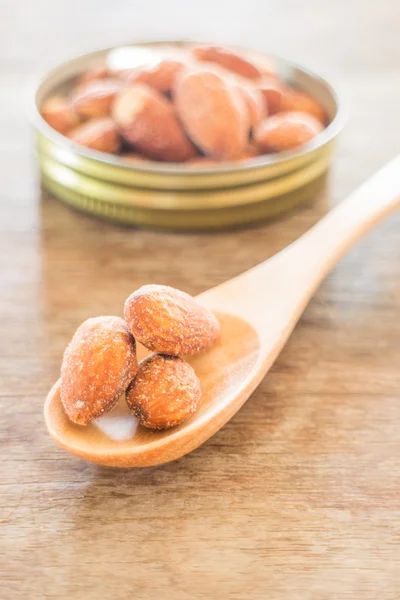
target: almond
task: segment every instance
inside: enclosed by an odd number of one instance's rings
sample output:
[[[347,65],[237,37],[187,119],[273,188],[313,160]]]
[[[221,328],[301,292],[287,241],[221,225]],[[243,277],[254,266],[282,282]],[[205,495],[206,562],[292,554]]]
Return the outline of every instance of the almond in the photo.
[[[71,96],[71,101],[73,106],[80,116],[87,118],[94,118],[106,116],[110,114],[112,104],[116,96],[123,86],[123,82],[117,79],[100,79],[90,81],[77,87],[73,92]]]
[[[259,123],[265,119],[268,113],[264,98],[260,90],[250,86],[240,86],[239,84],[238,89],[242,96],[246,104],[249,116],[250,124],[251,129],[255,129],[259,124]]]
[[[259,55],[261,56],[257,56],[257,65],[262,74],[263,78],[275,78],[279,83],[279,77],[277,71],[276,65],[272,59],[264,55]]]
[[[105,79],[108,75],[108,71],[106,65],[100,65],[93,67],[85,72],[79,77],[78,82],[79,85],[83,85],[95,80]]]
[[[61,134],[65,134],[75,127],[79,124],[79,118],[76,112],[72,107],[70,103],[67,99],[57,96],[52,96],[43,103],[41,110],[41,114],[44,119],[50,126]]]
[[[205,154],[214,157],[224,159],[234,158],[240,155],[247,143],[249,134],[249,117],[246,105],[234,82],[230,79],[213,70],[204,67],[191,70],[185,70],[178,80],[174,95],[178,114],[190,138]]]
[[[172,59],[165,59],[159,61],[157,64],[135,69],[126,74],[126,80],[130,83],[140,83],[145,84],[163,93],[171,92],[175,84],[178,75],[185,67],[183,61]]]
[[[281,112],[287,111],[290,112],[301,112],[309,114],[319,120],[322,124],[326,124],[326,115],[323,108],[316,99],[305,93],[293,90],[288,90],[282,95],[280,109]]]
[[[132,412],[143,426],[153,429],[166,429],[180,424],[187,420],[196,410],[201,396],[200,382],[191,366],[181,358],[161,355],[153,355],[141,361],[136,377],[132,382],[127,391],[126,398],[128,406]]]
[[[260,155],[261,153],[256,143],[252,142],[251,144],[250,142],[241,156],[238,160],[238,162],[244,162]]]
[[[61,400],[67,415],[71,421],[80,425],[86,425],[92,420],[111,410],[134,377],[138,369],[135,342],[125,323],[121,318],[112,316],[104,316],[86,320],[76,331],[70,343],[65,351],[61,369]]]
[[[263,80],[260,84],[258,89],[263,96],[266,107],[267,113],[270,117],[281,110],[281,102],[284,90],[283,85],[275,78],[269,78]]]
[[[153,351],[174,356],[183,355],[193,355],[209,348],[216,342],[220,334],[220,326],[215,316],[188,294],[168,286],[158,285],[145,285],[132,294],[125,302],[124,314],[127,325],[134,336],[147,348]]]
[[[214,46],[200,46],[192,49],[192,56],[199,61],[216,63],[226,69],[249,79],[256,80],[261,78],[265,70],[259,67],[248,59],[231,49],[219,46]]]
[[[104,118],[94,119],[79,126],[71,132],[69,133],[68,137],[75,142],[79,144],[98,151],[110,153],[117,153],[120,146],[120,142],[118,128],[114,121],[111,118],[105,117]]]
[[[255,135],[255,141],[265,152],[276,152],[294,149],[313,139],[323,128],[320,122],[312,116],[302,113],[291,112],[289,113],[280,113],[265,120],[258,128]]]
[[[113,117],[119,126],[123,138],[142,153],[152,159],[168,161],[182,162],[196,155],[196,150],[186,136],[177,118],[172,104],[158,92],[142,84],[135,84],[121,92],[116,99],[113,109]]]

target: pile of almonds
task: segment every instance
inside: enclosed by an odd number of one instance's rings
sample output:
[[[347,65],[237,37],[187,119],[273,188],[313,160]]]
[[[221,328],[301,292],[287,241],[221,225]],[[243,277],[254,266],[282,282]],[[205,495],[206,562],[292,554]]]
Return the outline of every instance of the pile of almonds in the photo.
[[[65,411],[70,420],[79,425],[87,425],[93,420],[112,410],[124,393],[128,407],[142,425],[152,429],[166,429],[182,423],[196,411],[202,394],[199,380],[193,368],[180,355],[190,356],[211,348],[219,340],[220,326],[215,316],[188,294],[167,286],[157,285],[146,285],[134,292],[125,302],[124,319],[114,316],[105,316],[88,319],[78,328],[64,354],[61,370],[60,395]],[[154,353],[137,364],[135,339]]]
[[[205,45],[182,48],[148,48],[134,47],[120,48],[110,52],[105,63],[82,74],[68,97],[54,96],[47,99],[41,107],[41,114],[50,126],[80,145],[99,151],[121,155],[127,162],[160,161],[186,164],[192,166],[206,166],[228,161],[244,161],[260,155],[294,149],[311,140],[324,129],[327,119],[322,106],[310,95],[290,87],[280,79],[273,65],[265,59],[257,60],[227,48]]]

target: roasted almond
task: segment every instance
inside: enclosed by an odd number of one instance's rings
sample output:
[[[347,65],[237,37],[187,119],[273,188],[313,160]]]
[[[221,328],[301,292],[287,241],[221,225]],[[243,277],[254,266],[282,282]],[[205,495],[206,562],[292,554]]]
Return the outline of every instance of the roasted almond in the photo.
[[[115,101],[112,114],[120,129],[123,138],[143,154],[153,159],[167,161],[182,162],[196,155],[196,150],[186,136],[177,118],[172,104],[158,92],[143,84],[135,84],[120,93]]]
[[[196,410],[201,396],[200,382],[193,368],[181,358],[162,355],[153,355],[140,362],[138,373],[127,390],[126,399],[129,408],[143,426],[153,429],[166,429],[180,424],[187,420]]]
[[[126,74],[126,80],[130,83],[140,83],[145,84],[158,91],[165,93],[169,92],[173,89],[178,75],[185,67],[183,61],[167,58],[155,64],[135,69]]]
[[[79,77],[78,81],[78,85],[83,85],[95,80],[105,79],[108,75],[108,71],[106,65],[100,65],[93,67],[86,71]]]
[[[259,67],[250,60],[236,52],[228,48],[210,45],[211,46],[199,46],[192,49],[192,55],[197,61],[216,63],[226,69],[249,79],[256,80],[262,77],[265,70]]]
[[[262,93],[257,88],[247,85],[238,85],[238,89],[242,96],[246,104],[249,116],[250,126],[253,131],[259,124],[259,123],[265,119],[268,113],[266,104]]]
[[[118,128],[114,121],[108,117],[103,117],[105,118],[94,119],[79,126],[69,133],[68,137],[75,142],[79,144],[95,150],[110,153],[117,153],[120,146],[120,141]]]
[[[323,128],[320,122],[312,116],[304,113],[289,112],[291,113],[279,113],[265,120],[258,128],[255,134],[255,140],[259,147],[266,152],[276,152],[294,149],[313,139]]]
[[[257,66],[261,72],[263,78],[275,78],[279,83],[279,77],[276,66],[275,62],[268,56],[261,55],[257,57]]]
[[[326,115],[324,109],[316,99],[306,93],[288,89],[282,96],[279,110],[282,112],[301,112],[309,114],[318,119],[324,126],[326,122]]]
[[[238,162],[245,162],[262,154],[258,146],[255,142],[250,142],[242,154],[238,159],[237,158]]]
[[[47,99],[43,104],[41,108],[41,114],[45,121],[55,130],[64,135],[79,124],[79,117],[67,99],[58,96],[54,96]]]
[[[134,336],[147,348],[153,351],[174,356],[183,355],[193,355],[209,348],[216,342],[220,334],[220,326],[215,316],[192,297],[186,293],[168,286],[158,285],[145,285],[132,294],[125,302],[124,314],[127,325]]]
[[[262,80],[259,85],[258,88],[264,99],[266,110],[268,115],[271,116],[275,114],[281,110],[281,104],[282,98],[284,91],[284,86],[275,78],[267,78]]]
[[[96,118],[110,115],[112,105],[116,96],[124,84],[120,79],[102,79],[92,80],[82,85],[80,85],[71,93],[71,103],[80,116],[87,118]]]
[[[225,77],[217,71],[206,67],[185,70],[178,79],[174,95],[177,112],[190,138],[205,154],[215,158],[228,159],[240,156],[248,141],[250,126],[248,111],[246,104],[238,90],[235,82],[229,77]]]
[[[92,420],[111,410],[136,374],[138,367],[137,363],[135,341],[122,318],[110,316],[87,319],[76,331],[70,343],[65,351],[61,369],[61,400],[67,415],[71,421],[80,425],[86,425]]]

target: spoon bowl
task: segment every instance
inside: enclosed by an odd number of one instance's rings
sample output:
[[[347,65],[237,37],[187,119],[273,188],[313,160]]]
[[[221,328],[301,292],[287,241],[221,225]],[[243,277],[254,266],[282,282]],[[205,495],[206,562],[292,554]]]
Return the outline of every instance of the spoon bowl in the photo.
[[[260,346],[257,332],[243,319],[228,314],[217,314],[221,327],[221,337],[217,345],[207,352],[187,359],[194,368],[200,380],[203,395],[198,411],[187,421],[181,425],[169,430],[153,431],[139,425],[135,417],[131,415],[122,396],[116,409],[84,427],[71,422],[66,415],[60,399],[60,381],[54,385],[47,398],[45,406],[45,416],[49,431],[57,443],[66,449],[83,458],[106,465],[128,467],[160,464],[177,458],[193,449],[208,438],[228,420],[241,407],[231,403],[241,389],[245,392],[248,382],[253,382],[253,373],[257,364]],[[141,359],[150,353],[142,346],[138,345],[138,358]],[[241,399],[247,396],[244,392]]]
[[[200,295],[198,300],[216,313],[222,328],[221,340],[210,351],[188,359],[200,379],[203,395],[198,411],[182,425],[165,431],[152,431],[139,426],[121,398],[118,408],[85,427],[73,424],[67,417],[61,404],[59,380],[51,389],[46,400],[44,412],[46,424],[51,435],[58,444],[73,454],[94,462],[110,466],[129,467],[157,465],[179,458],[199,446],[225,424],[239,409],[264,377],[285,343],[315,290],[330,270],[356,241],[386,215],[396,209],[400,202],[400,157],[395,159],[359,188],[304,235],[282,251],[249,271]],[[139,359],[149,353],[142,347],[138,348]]]

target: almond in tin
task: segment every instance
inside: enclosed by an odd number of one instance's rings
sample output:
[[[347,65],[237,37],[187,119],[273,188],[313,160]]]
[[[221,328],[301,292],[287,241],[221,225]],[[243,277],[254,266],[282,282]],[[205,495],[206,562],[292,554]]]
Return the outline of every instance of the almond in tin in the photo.
[[[262,95],[264,99],[266,112],[270,116],[274,115],[281,110],[282,97],[284,92],[284,88],[283,84],[279,82],[276,78],[266,78],[259,84],[258,89]]]
[[[116,96],[123,86],[123,82],[117,79],[105,79],[102,78],[89,80],[88,82],[78,86],[71,94],[71,104],[82,118],[96,118],[110,115],[112,105]]]
[[[108,70],[106,65],[98,65],[91,68],[86,71],[79,77],[78,81],[78,85],[82,85],[97,80],[106,78],[108,75]]]
[[[45,121],[54,129],[58,132],[64,135],[66,134],[79,124],[79,118],[77,113],[71,105],[71,103],[65,98],[58,96],[52,96],[44,102],[41,108],[41,114]]]
[[[263,95],[260,90],[255,87],[248,85],[238,86],[238,88],[244,100],[248,111],[251,129],[254,130],[259,124],[268,114],[267,106],[264,100]]]
[[[119,127],[122,137],[144,155],[152,159],[176,162],[182,162],[197,155],[197,151],[187,137],[177,118],[173,105],[159,92],[143,84],[133,84],[120,93],[116,99],[113,108],[112,115]]]
[[[296,91],[298,90],[287,89],[282,95],[279,111],[303,112],[311,115],[324,125],[326,122],[326,117],[324,109],[316,99],[304,92]]]
[[[323,128],[319,120],[305,113],[295,112],[279,113],[260,124],[255,134],[255,140],[259,147],[266,152],[277,152],[294,149],[313,139]]]
[[[247,143],[250,130],[250,121],[247,106],[241,94],[238,90],[236,82],[229,76],[225,76],[214,69],[210,69],[205,66],[185,70],[179,78],[175,90],[174,97],[177,113],[187,133],[195,145],[205,154],[213,158],[226,159],[236,158],[241,154]]]
[[[70,132],[68,136],[70,139],[76,143],[98,151],[115,154],[117,153],[120,147],[120,138],[118,128],[113,120],[108,117],[103,118],[94,119],[82,124]]]
[[[220,46],[199,46],[192,49],[192,55],[196,60],[201,61],[216,63],[222,67],[239,75],[248,79],[257,80],[263,76],[263,69],[258,66],[246,57],[228,48]]]
[[[129,83],[143,83],[155,89],[160,92],[166,93],[172,91],[179,74],[185,67],[185,63],[181,60],[166,58],[153,65],[145,66],[133,70],[127,73],[125,77]]]

